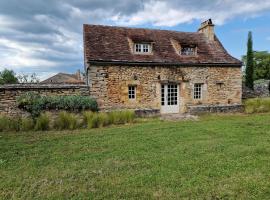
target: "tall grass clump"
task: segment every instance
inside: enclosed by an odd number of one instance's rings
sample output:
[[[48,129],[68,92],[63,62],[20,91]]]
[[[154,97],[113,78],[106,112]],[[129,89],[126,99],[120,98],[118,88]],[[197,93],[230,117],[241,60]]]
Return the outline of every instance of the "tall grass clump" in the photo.
[[[108,114],[103,112],[104,113],[99,113],[98,116],[98,127],[104,127],[110,125],[109,117]]]
[[[88,112],[84,112],[84,120],[86,124],[87,128],[97,128],[102,127],[108,125],[109,125],[109,121],[107,116],[108,115],[104,113]]]
[[[270,112],[270,98],[256,98],[252,99],[249,99],[244,102],[245,110],[246,113],[255,113]]]
[[[20,130],[20,124],[21,118],[13,117],[13,118],[6,116],[0,116],[0,132],[7,131],[16,131],[16,132]]]
[[[92,118],[93,118],[95,113],[91,111],[86,111],[84,112],[83,113],[83,124],[85,124],[85,127],[90,128],[92,128]]]
[[[109,117],[109,120],[111,124],[121,124],[130,123],[134,122],[135,116],[135,115],[134,111],[130,111],[128,110],[126,111],[115,111],[108,113]]]
[[[38,131],[45,131],[49,130],[50,126],[50,121],[49,114],[45,113],[41,113],[43,114],[40,114],[40,116],[36,118],[35,130]]]
[[[6,131],[7,129],[8,118],[5,116],[0,115],[0,132]]]
[[[61,111],[63,112],[60,112],[54,123],[54,127],[59,130],[64,130],[66,129],[73,130],[77,128],[78,128],[79,124],[77,118],[75,114],[69,113],[65,111]]]
[[[23,131],[29,131],[33,130],[35,126],[34,121],[32,118],[23,118],[21,119],[20,130]]]
[[[86,124],[87,128],[95,128],[108,126],[112,124],[120,124],[131,123],[134,121],[135,117],[135,113],[132,111],[112,111],[114,112],[109,112],[107,113],[103,112],[99,113],[89,112],[84,112],[84,123]]]

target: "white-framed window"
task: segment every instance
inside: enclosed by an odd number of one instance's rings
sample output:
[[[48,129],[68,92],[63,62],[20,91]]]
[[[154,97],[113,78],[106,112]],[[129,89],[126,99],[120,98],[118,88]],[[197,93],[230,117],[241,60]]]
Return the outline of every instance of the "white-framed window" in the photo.
[[[181,49],[180,54],[183,55],[193,56],[196,55],[196,47],[194,46],[182,46]]]
[[[193,98],[196,99],[202,99],[202,90],[203,84],[201,83],[195,83],[194,86],[194,91]]]
[[[144,54],[151,53],[152,49],[151,51],[151,44],[145,43],[135,43],[134,48],[135,53],[140,53]]]
[[[128,97],[131,101],[132,100],[136,99],[136,86],[132,85],[128,86]]]

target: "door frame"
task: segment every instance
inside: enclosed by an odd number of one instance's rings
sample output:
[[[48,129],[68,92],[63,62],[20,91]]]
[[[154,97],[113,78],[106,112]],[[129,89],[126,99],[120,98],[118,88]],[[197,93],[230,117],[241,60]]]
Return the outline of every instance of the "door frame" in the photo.
[[[168,82],[170,83],[161,83],[160,88],[160,102],[161,108],[160,110],[161,114],[178,113],[180,112],[180,84],[178,83],[172,83]],[[169,97],[170,91],[168,85],[176,85],[177,89],[176,90],[177,94],[176,95],[177,99],[176,101],[176,105],[168,105],[171,103],[168,103]],[[164,105],[162,105],[163,103],[164,101]],[[173,97],[175,97],[174,95]]]

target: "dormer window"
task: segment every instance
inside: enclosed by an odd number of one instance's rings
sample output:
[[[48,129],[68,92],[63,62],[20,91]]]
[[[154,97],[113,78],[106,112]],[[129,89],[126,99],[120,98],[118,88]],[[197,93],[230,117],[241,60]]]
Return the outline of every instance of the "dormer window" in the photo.
[[[182,45],[181,48],[180,55],[183,55],[192,56],[196,55],[196,46],[192,45]]]
[[[152,50],[151,45],[152,44],[146,43],[135,43],[134,46],[134,52],[136,53],[143,54],[147,54],[151,53]]]

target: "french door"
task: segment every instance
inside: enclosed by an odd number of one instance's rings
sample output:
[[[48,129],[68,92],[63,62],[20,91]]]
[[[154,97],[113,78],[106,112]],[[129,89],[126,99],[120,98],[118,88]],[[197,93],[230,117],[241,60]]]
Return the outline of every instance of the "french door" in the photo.
[[[179,85],[177,84],[162,84],[161,87],[161,113],[179,113]]]

